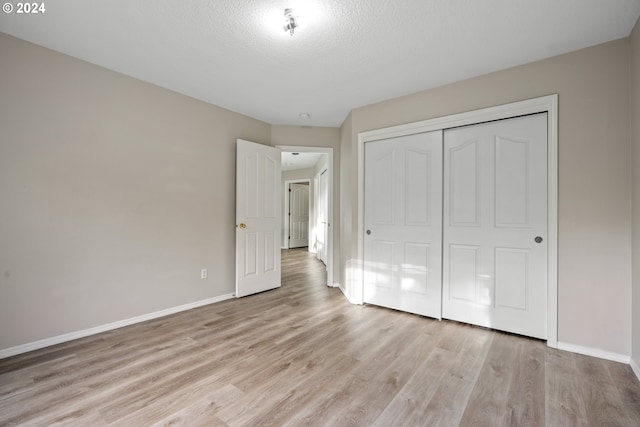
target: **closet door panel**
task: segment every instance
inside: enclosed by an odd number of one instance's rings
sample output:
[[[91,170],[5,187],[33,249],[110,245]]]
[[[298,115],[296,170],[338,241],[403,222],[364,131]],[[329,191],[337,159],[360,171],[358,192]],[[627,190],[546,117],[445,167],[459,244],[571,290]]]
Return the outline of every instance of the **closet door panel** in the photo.
[[[546,338],[547,216],[547,119],[545,113],[447,130],[444,134],[444,179],[443,280],[443,317],[451,319],[539,338]]]
[[[442,132],[431,132],[365,143],[365,212],[364,281],[364,302],[437,318],[441,317],[441,291],[442,181]]]

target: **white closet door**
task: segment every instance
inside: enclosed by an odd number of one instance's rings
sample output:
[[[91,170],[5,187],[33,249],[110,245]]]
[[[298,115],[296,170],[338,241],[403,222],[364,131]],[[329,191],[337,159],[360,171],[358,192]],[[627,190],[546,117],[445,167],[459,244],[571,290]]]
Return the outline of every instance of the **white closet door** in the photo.
[[[547,120],[546,113],[447,130],[444,134],[444,213],[443,248],[443,317],[464,322],[539,338],[546,339],[547,243]]]
[[[442,196],[442,131],[438,131],[365,143],[365,191],[364,302],[437,318],[441,317],[441,276]]]

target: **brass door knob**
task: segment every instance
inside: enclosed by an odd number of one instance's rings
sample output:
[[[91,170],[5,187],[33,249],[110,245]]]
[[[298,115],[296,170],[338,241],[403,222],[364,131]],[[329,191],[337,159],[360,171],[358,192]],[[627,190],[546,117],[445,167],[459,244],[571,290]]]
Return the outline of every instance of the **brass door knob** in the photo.
[[[239,228],[244,229],[247,227],[245,223],[240,223],[239,226]]]

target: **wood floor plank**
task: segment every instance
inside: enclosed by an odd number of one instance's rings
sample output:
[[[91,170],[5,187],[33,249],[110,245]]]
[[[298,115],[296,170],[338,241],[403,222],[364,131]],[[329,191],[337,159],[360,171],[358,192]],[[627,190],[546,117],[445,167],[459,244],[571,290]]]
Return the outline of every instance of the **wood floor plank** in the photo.
[[[577,369],[577,384],[581,392],[590,425],[625,426],[634,425],[632,411],[625,411],[624,403],[617,384],[611,376],[606,366],[611,362],[582,355],[575,355],[574,358]]]
[[[522,339],[506,334],[496,334],[481,370],[460,423],[461,426],[489,425],[496,426],[507,425],[505,421],[509,414],[507,412],[508,390],[517,367],[518,356],[522,350]]]
[[[187,426],[192,427],[200,426],[227,427],[227,424],[220,420],[215,414],[221,409],[242,397],[243,393],[232,385],[226,385],[193,400],[191,404],[172,414],[152,424],[151,427]]]
[[[161,389],[151,400],[146,401],[144,405],[134,410],[125,410],[126,415],[117,419],[117,424],[122,425],[140,426],[160,422],[164,419],[170,418],[179,412],[187,415],[192,414],[194,410],[202,415],[203,403],[206,403],[207,410],[213,415],[220,408],[239,398],[243,393],[231,385],[223,385],[215,378],[196,374],[187,381],[183,387],[178,386],[170,394]],[[193,402],[199,402],[201,406],[193,406]],[[207,396],[206,401],[201,401],[203,395]],[[214,390],[213,394],[209,390]]]
[[[420,424],[427,416],[426,409],[428,404],[435,395],[442,380],[448,373],[455,357],[455,352],[435,347],[413,376],[397,394],[375,421],[374,426],[384,427],[392,425],[409,425]]]
[[[545,358],[545,420],[549,425],[570,426],[576,426],[581,427],[589,425],[585,406],[579,386],[577,382],[578,372],[574,362],[574,357],[572,353],[547,348]]]
[[[295,389],[289,391],[287,395],[274,404],[269,410],[257,415],[251,420],[249,425],[261,426],[280,425],[286,425],[297,414],[305,408],[314,407],[320,393],[332,384],[341,380],[347,374],[351,372],[358,366],[360,362],[348,356],[341,355],[340,359],[331,367],[324,370]]]
[[[464,380],[475,384],[479,376],[487,355],[493,343],[496,332],[483,328],[477,328],[462,324],[454,323],[456,332],[442,331],[442,336],[453,335],[463,342],[461,345],[456,347],[455,353],[457,355],[450,369],[451,375],[456,376]],[[439,347],[442,347],[439,342]]]
[[[55,407],[49,411],[29,420],[25,425],[34,426],[45,426],[49,427],[62,426],[80,426],[103,427],[107,427],[108,425],[97,411],[92,410],[88,408],[82,408],[75,411],[70,411],[64,407],[60,408]]]
[[[427,323],[421,321],[420,317],[414,319],[423,324],[417,324],[412,328],[403,328],[393,332],[398,335],[393,339],[404,344],[390,344],[391,348],[397,348],[397,352],[385,352],[392,357],[389,361],[381,358],[379,362],[383,368],[378,374],[364,379],[368,386],[351,398],[349,406],[327,420],[334,425],[350,424],[367,426],[373,424],[378,417],[395,397],[405,386],[436,346],[434,342],[419,339],[415,339],[421,335],[421,328],[427,327]]]
[[[451,362],[447,370],[443,371],[435,384],[436,388],[434,393],[425,403],[423,414],[414,413],[408,425],[458,426],[460,422],[493,340],[495,333],[485,329],[470,328],[466,326],[458,328],[457,336],[463,339],[462,345],[455,347],[459,350],[451,355]]]
[[[439,378],[435,392],[425,407],[423,415],[414,414],[411,419],[411,424],[406,425],[430,425],[442,427],[449,426],[454,427],[459,425],[465,409],[466,404],[473,389],[474,384],[454,375],[449,374]]]
[[[339,381],[341,376],[353,369],[359,362],[347,356],[341,355],[336,356],[314,366],[314,372],[300,373],[278,378],[263,384],[226,408],[218,414],[219,418],[226,422],[229,426],[240,426],[249,425],[253,426],[282,425],[312,401],[317,393],[328,387],[335,381]]]
[[[279,289],[239,299],[230,300],[0,360],[0,425],[51,426],[283,426],[371,425],[380,426],[518,426],[537,425],[560,426],[640,426],[640,384],[628,366],[551,349],[542,342],[449,321],[439,321],[370,305],[355,306],[348,303],[339,289],[326,287],[326,268],[311,253],[297,249],[282,252],[283,280]]]
[[[607,362],[606,366],[610,373],[612,379],[620,395],[622,405],[626,410],[623,412],[627,413],[632,425],[640,426],[640,390],[637,385],[637,380],[630,366],[625,364],[613,362]]]
[[[52,391],[60,390],[91,378],[106,375],[112,376],[114,370],[126,365],[130,362],[136,364],[143,360],[147,353],[157,354],[170,348],[169,353],[176,353],[176,348],[166,344],[167,338],[161,340],[142,340],[144,345],[138,343],[128,346],[110,346],[108,350],[101,345],[98,352],[84,354],[80,351],[73,353],[74,359],[73,363],[61,363],[56,365],[48,375],[33,375],[31,384],[22,390],[19,399],[30,399],[37,400],[40,395],[50,395]],[[0,412],[6,404],[12,404],[13,400],[11,396],[7,396],[0,401]],[[184,341],[189,341],[188,337],[180,339]]]
[[[70,354],[63,357],[57,358],[30,366],[0,374],[0,399],[6,399],[19,394],[27,392],[35,385],[35,378],[51,377],[66,369],[71,366],[74,366],[77,362],[75,354]]]
[[[225,371],[217,369],[220,365],[220,360],[208,353],[197,353],[186,358],[180,363],[171,365],[164,370],[155,372],[130,386],[119,397],[109,400],[109,404],[100,410],[102,417],[110,423],[120,420],[130,414],[143,409],[158,400],[178,396],[183,389],[197,382],[203,377],[212,383],[218,380],[218,375],[222,376]],[[255,364],[253,356],[249,355],[244,361]],[[243,353],[242,349],[237,349],[235,353],[239,356]],[[217,375],[210,375],[213,371]]]
[[[506,416],[505,424],[513,426],[529,426],[533,427],[545,425],[545,411],[544,407],[545,393],[545,379],[544,364],[546,348],[542,342],[532,340],[522,341],[509,388],[506,405]]]
[[[152,351],[147,355],[139,355],[139,358],[111,369],[95,369],[98,367],[86,366],[82,363],[77,364],[79,369],[69,374],[53,376],[34,384],[33,390],[18,397],[19,401],[12,399],[6,399],[0,400],[0,410],[7,415],[15,411],[20,411],[23,404],[29,404],[30,411],[22,414],[23,423],[26,415],[34,416],[41,412],[53,415],[51,411],[39,410],[53,407],[57,410],[61,407],[69,408],[69,412],[76,413],[83,408],[91,408],[91,412],[96,411],[104,401],[111,401],[115,396],[128,395],[135,386],[131,385],[142,378],[146,378],[153,375],[158,376],[160,371],[168,366],[171,361],[177,366],[185,362],[185,354],[179,351],[185,348],[174,345],[157,352]],[[55,404],[51,399],[65,398],[65,405]],[[180,342],[188,342],[188,339],[181,339]],[[192,346],[189,351],[193,352]],[[83,391],[78,394],[77,390]],[[99,389],[99,393],[94,392]]]

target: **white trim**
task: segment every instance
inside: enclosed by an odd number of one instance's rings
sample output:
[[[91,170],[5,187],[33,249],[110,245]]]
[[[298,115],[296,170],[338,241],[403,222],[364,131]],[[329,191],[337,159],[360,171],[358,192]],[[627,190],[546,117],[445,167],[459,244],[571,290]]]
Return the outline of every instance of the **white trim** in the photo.
[[[32,351],[81,338],[112,330],[138,323],[158,318],[199,307],[227,300],[234,298],[234,294],[227,294],[194,302],[126,319],[83,330],[77,331],[21,345],[1,350],[0,351],[0,359]]]
[[[638,379],[639,381],[640,379],[640,368],[633,359],[634,358],[630,358],[630,360],[629,364],[635,374]]]
[[[341,286],[339,285],[335,286],[334,284],[334,287],[338,287],[343,294],[349,303],[356,305],[362,305],[362,303],[360,303],[351,298],[347,291]]]
[[[282,219],[284,224],[283,230],[284,230],[283,236],[282,249],[289,249],[289,238],[290,218],[288,214],[289,210],[290,200],[289,185],[296,183],[308,183],[311,188],[311,179],[307,178],[298,179],[286,180],[284,183],[284,210]],[[308,232],[307,245],[309,250],[311,249],[310,240],[311,236],[310,234],[311,228],[309,223],[308,225]],[[311,206],[310,200],[312,196],[310,191],[309,193],[309,206]],[[309,216],[310,221],[312,216]]]
[[[590,347],[583,346],[560,342],[557,342],[557,349],[594,357],[607,360],[628,364],[631,362],[630,356],[610,352]]]
[[[328,164],[324,167],[320,168],[318,172],[314,176],[314,204],[315,202],[314,211],[314,225],[317,226],[319,213],[318,206],[320,206],[320,197],[319,195],[320,183],[322,175],[326,173],[329,178],[331,174],[331,171]],[[330,216],[329,209],[330,206],[329,201],[331,194],[325,194],[326,202],[326,213],[328,217]],[[325,243],[326,245],[332,230],[331,231],[327,225],[326,230]],[[316,258],[324,263],[321,258],[321,253],[316,249]],[[326,262],[328,263],[329,253],[325,249],[325,258],[327,258]],[[335,286],[335,284],[327,281],[327,286]],[[326,223],[330,223],[329,218],[326,219]],[[319,233],[316,232],[316,240]]]
[[[547,277],[547,346],[557,348],[557,316],[558,309],[557,300],[558,212],[558,94],[546,96],[478,110],[380,129],[362,132],[358,134],[357,148],[358,164],[358,213],[357,242],[357,259],[363,259],[364,249],[364,146],[366,142],[419,133],[427,132],[497,120],[535,113],[547,112],[548,128],[548,157],[547,161],[548,185],[548,213],[547,224],[548,228]],[[365,271],[361,270],[361,276],[353,279],[359,281],[360,288],[364,287],[363,275]],[[361,296],[356,303],[363,304]]]
[[[327,247],[327,286],[331,286],[334,281],[334,255],[333,216],[334,181],[334,178],[333,148],[329,147],[292,146],[284,145],[275,145],[275,147],[287,152],[300,152],[323,153],[328,155],[328,160],[327,169],[330,171],[329,176],[329,185],[328,212],[329,216],[328,221],[329,229]]]

